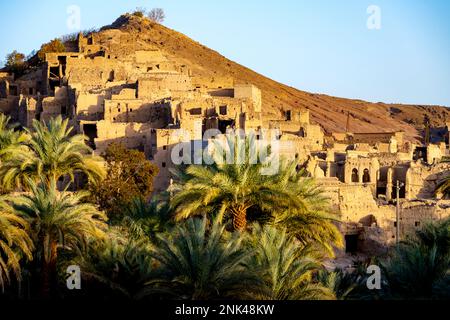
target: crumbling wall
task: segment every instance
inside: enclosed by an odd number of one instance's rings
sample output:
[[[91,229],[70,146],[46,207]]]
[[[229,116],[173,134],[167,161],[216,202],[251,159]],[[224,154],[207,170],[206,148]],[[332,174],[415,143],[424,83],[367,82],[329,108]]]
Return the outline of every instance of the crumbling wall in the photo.
[[[262,110],[262,97],[261,90],[255,86],[250,84],[251,85],[245,84],[237,84],[234,88],[234,98],[241,99],[251,99],[253,103],[254,109],[254,111],[258,113],[263,111]]]
[[[435,198],[436,194],[435,194],[438,184],[442,182],[444,178],[450,176],[450,163],[440,163],[436,165],[432,166],[428,166],[420,163],[421,162],[412,162],[410,167],[407,173],[407,195],[408,199],[430,199]]]
[[[135,149],[146,152],[146,147],[151,140],[152,129],[150,125],[138,123],[113,123],[109,121],[104,120],[96,122],[97,138],[95,138],[96,154],[101,155],[111,143],[120,143],[130,149]]]

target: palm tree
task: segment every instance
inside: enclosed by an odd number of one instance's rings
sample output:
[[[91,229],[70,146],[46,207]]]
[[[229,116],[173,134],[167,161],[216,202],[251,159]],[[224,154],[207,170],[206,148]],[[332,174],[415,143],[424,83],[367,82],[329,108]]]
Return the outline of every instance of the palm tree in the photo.
[[[450,290],[450,219],[437,223],[428,223],[412,237],[404,242],[395,250],[393,255],[382,265],[388,281],[391,297],[398,298],[427,299],[448,299]]]
[[[144,236],[148,236],[154,239],[157,233],[165,232],[171,225],[171,211],[170,204],[165,201],[160,201],[159,199],[155,198],[149,203],[141,197],[139,197],[132,200],[131,204],[125,208],[125,217],[123,218],[122,225],[131,229],[133,233],[140,237]]]
[[[10,153],[9,151],[18,147],[22,143],[27,140],[28,136],[26,134],[18,132],[14,130],[15,125],[10,125],[10,117],[5,116],[4,114],[0,113],[0,164],[5,161]],[[4,192],[0,186],[0,194]]]
[[[251,248],[255,250],[256,254],[251,265],[255,268],[259,268],[261,276],[264,281],[264,285],[257,295],[250,294],[249,297],[265,300],[314,300],[335,299],[334,293],[328,288],[314,280],[314,275],[323,268],[321,264],[317,259],[313,250],[309,247],[302,246],[297,240],[289,235],[286,230],[281,230],[272,226],[268,226],[260,227],[257,223],[253,228]]]
[[[277,173],[270,175],[261,174],[267,165],[263,158],[255,164],[251,160],[252,146],[255,142],[250,138],[241,143],[227,135],[228,148],[219,145],[213,155],[214,163],[208,166],[192,165],[175,172],[179,182],[173,186],[174,196],[171,203],[175,210],[177,219],[183,219],[208,212],[215,214],[221,219],[224,217],[231,218],[235,230],[245,230],[250,213],[256,213],[256,218],[262,222],[285,226],[305,244],[311,242],[316,242],[323,247],[332,255],[332,246],[343,247],[342,237],[335,224],[338,220],[335,216],[329,213],[329,202],[312,178],[308,178],[303,170],[297,171],[297,163],[280,160]],[[232,163],[226,162],[221,158],[223,154],[232,159]]]
[[[105,234],[102,230],[105,226],[106,215],[98,210],[91,204],[83,203],[83,199],[88,195],[84,192],[73,193],[65,191],[61,192],[57,191],[54,181],[50,181],[50,185],[40,184],[28,180],[27,184],[32,192],[17,197],[9,196],[8,199],[11,203],[13,209],[17,215],[27,217],[31,226],[34,243],[38,250],[38,257],[43,266],[41,271],[43,295],[50,294],[50,287],[56,272],[56,266],[59,250],[64,249],[79,252],[85,251],[89,238],[99,239]]]
[[[28,234],[29,232],[29,225],[24,218],[15,214],[9,204],[2,198],[0,198],[0,287],[3,291],[5,287],[10,281],[10,274],[12,272],[17,280],[21,281],[21,271],[20,260],[23,258],[30,260],[32,260],[33,243]]]
[[[216,222],[208,229],[207,219],[190,219],[175,227],[168,235],[160,235],[157,246],[153,251],[152,256],[159,264],[144,288],[138,297],[155,296],[164,295],[171,298],[193,300],[202,300],[224,298],[239,298],[244,290],[250,290],[259,284],[257,277],[252,271],[245,267],[245,263],[251,255],[242,245],[243,238],[239,233],[228,234],[220,223]]]
[[[367,281],[370,275],[367,272],[369,266],[379,264],[378,260],[375,258],[368,260],[358,260],[354,261],[353,270],[345,270],[337,267],[334,271],[322,270],[317,274],[317,280],[333,292],[338,300],[379,300],[383,295],[383,290],[379,291],[379,290],[374,291],[367,288]]]
[[[37,181],[43,177],[48,185],[52,180],[57,181],[62,177],[69,176],[73,182],[75,173],[82,173],[86,175],[90,181],[97,182],[103,179],[105,175],[105,170],[102,164],[101,158],[92,156],[92,151],[86,144],[86,137],[82,135],[71,135],[73,128],[68,126],[68,120],[63,120],[61,116],[50,120],[47,124],[34,120],[33,123],[33,130],[25,129],[31,138],[15,148],[8,149],[8,159],[5,160],[0,170],[0,176],[3,186],[9,189],[16,187],[26,187],[26,182],[30,180]]]
[[[111,228],[104,240],[100,241],[91,241],[88,252],[76,258],[71,264],[79,265],[82,271],[82,276],[86,281],[83,291],[83,297],[92,297],[99,294],[103,297],[117,297],[130,299],[141,290],[151,271],[152,267],[150,253],[150,245],[148,241],[145,237],[138,238],[129,236],[124,236],[122,228]]]
[[[27,137],[26,134],[18,132],[14,130],[15,125],[10,125],[10,117],[4,115],[4,114],[0,113],[0,156],[4,156],[7,150],[11,147],[16,146],[25,141]]]

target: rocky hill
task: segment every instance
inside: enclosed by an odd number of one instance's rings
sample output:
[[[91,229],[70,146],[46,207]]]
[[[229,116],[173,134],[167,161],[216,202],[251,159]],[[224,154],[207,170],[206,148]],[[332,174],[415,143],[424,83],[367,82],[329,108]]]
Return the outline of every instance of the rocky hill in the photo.
[[[325,132],[345,132],[348,118],[350,117],[350,126],[349,131],[358,133],[398,131],[403,130],[407,138],[414,140],[420,139],[423,128],[423,120],[426,115],[431,119],[432,127],[443,128],[450,112],[446,107],[437,106],[405,105],[378,103],[370,103],[364,101],[333,97],[328,95],[308,93],[282,84],[272,80],[230,60],[213,50],[208,48],[201,44],[178,32],[144,18],[126,14],[117,19],[113,24],[104,27],[97,33],[97,37],[109,43],[113,41],[122,46],[137,50],[148,49],[158,49],[171,60],[190,67],[194,75],[215,78],[231,78],[236,83],[251,83],[257,86],[262,90],[263,100],[263,111],[266,118],[279,117],[284,108],[306,108],[310,110],[312,121],[321,125]]]

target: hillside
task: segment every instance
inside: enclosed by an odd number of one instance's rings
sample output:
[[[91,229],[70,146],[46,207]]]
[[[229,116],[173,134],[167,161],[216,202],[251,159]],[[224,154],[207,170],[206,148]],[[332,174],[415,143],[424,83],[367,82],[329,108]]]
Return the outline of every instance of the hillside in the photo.
[[[378,103],[370,103],[364,101],[333,97],[327,95],[309,93],[281,84],[236,63],[180,33],[146,19],[124,14],[111,25],[103,27],[96,35],[105,42],[114,41],[123,47],[131,46],[131,50],[158,49],[171,60],[187,65],[197,76],[232,78],[235,83],[251,83],[257,86],[262,90],[263,100],[263,109],[266,120],[281,113],[282,108],[306,108],[311,111],[312,121],[322,126],[325,132],[344,132],[349,114],[351,118],[349,131],[354,132],[386,132],[403,130],[407,138],[412,140],[420,139],[424,116],[428,115],[433,126],[437,128],[445,127],[445,123],[450,112],[448,108],[436,106],[402,105]],[[132,44],[122,41],[122,33],[133,39]]]

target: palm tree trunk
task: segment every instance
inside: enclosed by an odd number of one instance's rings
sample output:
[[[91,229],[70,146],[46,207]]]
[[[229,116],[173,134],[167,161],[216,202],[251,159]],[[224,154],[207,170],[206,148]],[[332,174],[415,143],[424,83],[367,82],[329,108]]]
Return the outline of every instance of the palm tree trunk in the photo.
[[[242,206],[238,206],[231,209],[233,217],[233,226],[234,230],[239,231],[245,231],[247,227],[247,211],[244,206],[243,208]]]
[[[45,299],[51,298],[52,288],[53,288],[56,272],[57,245],[57,243],[53,241],[51,244],[51,253],[49,261],[46,261],[45,257],[43,257],[42,283],[42,297]]]

